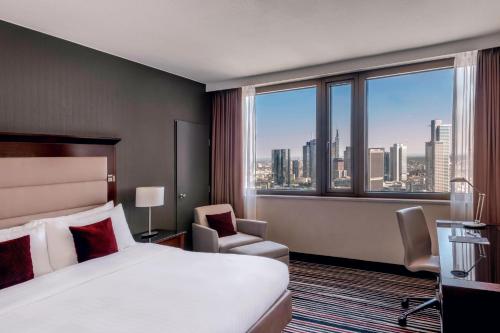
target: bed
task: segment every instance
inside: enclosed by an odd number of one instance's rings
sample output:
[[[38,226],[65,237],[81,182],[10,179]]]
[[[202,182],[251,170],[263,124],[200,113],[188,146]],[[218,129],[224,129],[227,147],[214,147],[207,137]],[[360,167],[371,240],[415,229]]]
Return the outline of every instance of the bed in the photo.
[[[0,323],[2,330],[16,332],[135,332],[143,330],[147,332],[229,332],[272,333],[281,331],[291,319],[291,297],[288,289],[288,270],[285,264],[267,258],[190,252],[153,244],[137,244],[122,251],[103,257],[70,266],[5,289],[0,290]],[[10,134],[0,134],[0,202],[8,203],[0,208],[0,229],[21,225],[33,219],[64,215],[86,210],[116,199],[116,183],[115,144],[120,140],[38,135]]]

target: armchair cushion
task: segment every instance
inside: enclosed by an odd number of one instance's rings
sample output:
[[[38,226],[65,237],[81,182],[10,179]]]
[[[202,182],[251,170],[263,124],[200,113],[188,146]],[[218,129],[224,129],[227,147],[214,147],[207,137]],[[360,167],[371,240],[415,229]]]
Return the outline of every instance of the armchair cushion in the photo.
[[[207,220],[210,228],[216,230],[219,237],[223,237],[232,235],[236,234],[234,226],[232,222],[231,213],[230,211],[220,214],[206,215]]]
[[[229,249],[240,246],[245,245],[251,244],[263,241],[263,239],[259,237],[238,232],[237,234],[229,236],[218,238],[219,248],[219,252],[223,253],[227,253]]]
[[[263,221],[246,219],[241,219],[237,218],[236,220],[237,226],[237,230],[243,233],[259,237],[263,239],[267,239],[267,222]]]
[[[209,227],[206,215],[221,214],[230,211],[231,213],[231,219],[235,230],[237,230],[236,222],[236,218],[233,210],[231,204],[219,204],[215,205],[209,205],[195,208],[195,223],[205,226]]]

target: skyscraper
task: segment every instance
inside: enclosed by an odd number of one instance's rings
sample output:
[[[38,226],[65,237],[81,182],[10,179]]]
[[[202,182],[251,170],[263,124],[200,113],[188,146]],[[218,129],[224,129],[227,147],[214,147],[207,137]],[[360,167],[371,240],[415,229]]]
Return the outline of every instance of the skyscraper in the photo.
[[[332,159],[339,158],[340,150],[339,144],[340,144],[339,134],[338,129],[336,131],[336,135],[334,141],[332,142],[331,149],[331,157]]]
[[[406,181],[408,178],[408,174],[407,163],[408,165],[407,156],[407,146],[402,144],[400,146],[400,160],[399,162],[401,166],[400,169],[400,180],[402,181]]]
[[[272,171],[273,181],[275,185],[284,186],[290,186],[291,170],[290,149],[272,149]]]
[[[442,124],[442,120],[431,120],[431,141],[426,142],[425,151],[426,184],[427,191],[434,192],[450,192],[450,160],[452,136],[452,126],[448,124]]]
[[[296,179],[302,176],[303,162],[300,160],[293,160],[292,163],[292,173],[295,179]]]
[[[390,149],[390,157],[389,155],[390,164],[389,168],[390,180],[402,182],[407,180],[407,149],[406,145],[402,144],[395,143]]]
[[[391,179],[390,172],[390,152],[384,152],[384,180],[388,181]]]
[[[345,170],[344,172],[345,166],[344,159],[340,157],[340,148],[339,144],[340,144],[339,132],[337,128],[335,138],[331,145],[331,157],[330,155],[331,160],[330,171],[331,175],[332,185],[333,187],[333,180],[336,179],[345,177]]]
[[[345,176],[345,166],[344,159],[340,158],[334,158],[332,161],[332,177],[333,179],[338,178],[344,178]]]
[[[451,162],[452,140],[452,124],[443,124],[439,126],[438,137],[439,142],[443,142],[443,150],[441,156],[441,162],[436,164],[440,166],[436,169],[436,165],[434,170],[435,182],[435,187],[436,191],[449,192],[451,188],[450,184],[451,174]]]
[[[384,148],[368,148],[368,182],[367,186],[369,191],[379,191],[383,190],[384,176]]]
[[[344,168],[346,172],[346,177],[352,177],[352,167],[351,163],[352,159],[352,150],[350,146],[346,146],[345,150],[344,151]]]
[[[442,123],[442,121],[440,120],[431,120],[431,126],[430,124],[431,130],[431,141],[429,142],[434,142],[439,141],[439,127]]]
[[[303,177],[310,178],[314,187],[316,180],[316,140],[314,139],[307,142],[303,147]]]

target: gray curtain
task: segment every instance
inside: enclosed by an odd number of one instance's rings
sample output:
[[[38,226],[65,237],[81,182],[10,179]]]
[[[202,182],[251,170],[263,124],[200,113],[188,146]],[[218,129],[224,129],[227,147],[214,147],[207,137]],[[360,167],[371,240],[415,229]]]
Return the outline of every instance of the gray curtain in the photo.
[[[482,221],[488,224],[500,224],[500,129],[500,48],[492,48],[494,49],[481,50],[478,56],[476,92],[475,120],[474,133],[474,182],[478,190],[486,194],[486,198]]]

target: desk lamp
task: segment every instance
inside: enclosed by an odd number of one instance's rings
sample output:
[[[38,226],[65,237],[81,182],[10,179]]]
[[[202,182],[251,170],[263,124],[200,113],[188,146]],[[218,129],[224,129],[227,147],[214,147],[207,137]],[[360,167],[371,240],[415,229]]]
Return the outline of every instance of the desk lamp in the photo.
[[[473,184],[463,177],[455,177],[450,180],[450,183],[466,183],[474,190],[478,193],[478,200],[476,212],[475,216],[474,221],[466,221],[462,223],[464,227],[469,228],[481,228],[486,226],[486,224],[481,222],[481,220],[486,194],[482,192],[480,192],[477,188],[473,186]]]
[[[141,236],[143,238],[150,238],[158,234],[158,231],[151,231],[151,207],[162,206],[164,205],[164,187],[137,187],[136,190],[136,207],[149,207],[149,225],[148,232],[143,233]]]

